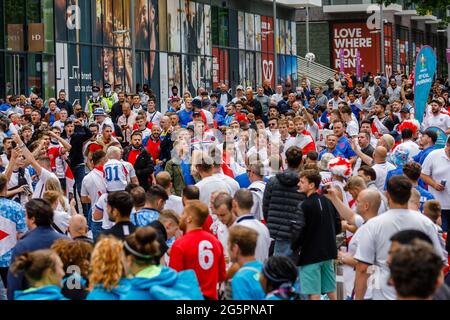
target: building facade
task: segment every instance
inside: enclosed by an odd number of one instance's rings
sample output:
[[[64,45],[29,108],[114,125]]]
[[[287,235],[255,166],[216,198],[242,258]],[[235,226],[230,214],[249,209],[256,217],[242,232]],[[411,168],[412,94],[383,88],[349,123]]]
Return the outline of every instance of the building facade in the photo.
[[[414,71],[415,61],[418,52],[423,45],[429,45],[435,50],[438,61],[438,75],[447,74],[446,54],[447,40],[445,32],[438,32],[440,20],[439,13],[431,13],[425,16],[419,16],[414,7],[406,4],[402,1],[384,8],[383,12],[385,49],[384,54],[384,66],[381,66],[381,51],[379,5],[373,0],[322,0],[322,8],[311,8],[309,12],[310,24],[310,51],[316,55],[316,61],[333,69],[340,70],[341,54],[343,54],[344,72],[350,72],[355,71],[360,56],[361,74],[369,72],[376,73],[382,71],[389,76],[399,70],[404,73],[410,74]],[[305,42],[305,10],[297,10],[298,45]],[[305,56],[306,52],[304,46],[298,46],[299,55]]]
[[[0,97],[9,94],[28,94],[33,87],[39,90],[45,98],[53,97],[61,89],[66,89],[70,100],[79,99],[83,104],[93,85],[109,84],[128,92],[134,92],[133,78],[138,85],[148,84],[162,102],[167,101],[172,86],[177,86],[182,92],[187,90],[194,94],[199,85],[211,90],[223,82],[234,88],[239,84],[254,87],[268,79],[275,85],[274,65],[273,14],[271,5],[260,1],[178,0],[134,0],[134,9],[132,13],[131,0],[5,0],[0,3],[0,26],[4,31],[0,39],[0,67],[6,70],[0,73]],[[280,34],[277,49],[280,81],[297,82],[297,51],[295,11],[279,7],[277,23]],[[41,31],[42,40],[40,45],[33,49],[31,31],[36,27]],[[133,57],[133,39],[136,51]]]

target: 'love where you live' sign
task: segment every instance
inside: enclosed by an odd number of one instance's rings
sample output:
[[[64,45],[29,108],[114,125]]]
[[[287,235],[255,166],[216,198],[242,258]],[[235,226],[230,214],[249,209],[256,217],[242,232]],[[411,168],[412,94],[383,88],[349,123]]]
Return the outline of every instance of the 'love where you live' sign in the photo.
[[[423,46],[418,54],[416,59],[415,72],[414,99],[416,112],[416,119],[422,123],[427,101],[434,77],[436,70],[436,56],[433,50],[430,46]]]

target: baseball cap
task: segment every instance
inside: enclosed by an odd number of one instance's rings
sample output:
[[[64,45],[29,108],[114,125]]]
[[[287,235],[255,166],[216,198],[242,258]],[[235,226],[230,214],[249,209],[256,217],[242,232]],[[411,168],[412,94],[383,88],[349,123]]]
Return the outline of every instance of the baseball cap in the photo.
[[[406,106],[402,108],[400,112],[403,113],[410,113],[410,112],[409,110]]]
[[[193,99],[195,100],[192,100],[191,105],[194,107],[202,108],[202,104],[201,100],[197,99]]]
[[[94,111],[93,115],[96,116],[106,116],[106,114],[103,108],[96,108]]]
[[[104,86],[104,88],[111,88],[111,85],[109,83],[105,83]]]
[[[101,89],[97,86],[93,86],[92,88],[92,92],[99,92],[100,90]]]

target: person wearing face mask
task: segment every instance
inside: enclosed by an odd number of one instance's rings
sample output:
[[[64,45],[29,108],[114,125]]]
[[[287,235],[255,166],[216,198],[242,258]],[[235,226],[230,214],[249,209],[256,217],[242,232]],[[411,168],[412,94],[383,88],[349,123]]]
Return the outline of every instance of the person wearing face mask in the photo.
[[[100,88],[97,86],[93,86],[92,89],[92,94],[89,98],[85,106],[85,111],[90,114],[94,113],[95,107],[93,106],[99,105],[105,110],[109,110],[111,109],[105,99],[102,98],[100,94]]]
[[[105,83],[103,89],[104,94],[102,98],[106,103],[108,107],[107,107],[106,111],[109,112],[112,110],[112,106],[117,102],[119,101],[118,96],[115,92],[112,92],[111,86],[109,83]]]

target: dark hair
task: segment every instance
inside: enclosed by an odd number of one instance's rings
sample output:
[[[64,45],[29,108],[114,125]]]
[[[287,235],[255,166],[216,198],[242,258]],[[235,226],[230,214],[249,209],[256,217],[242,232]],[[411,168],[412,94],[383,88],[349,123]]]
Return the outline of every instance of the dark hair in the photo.
[[[437,281],[442,271],[443,264],[440,256],[435,251],[432,245],[423,241],[416,240],[410,245],[405,245],[400,247],[392,254],[392,258],[389,266],[392,280],[398,295],[402,297],[417,297],[425,299],[430,297],[437,290]]]
[[[271,256],[265,263],[262,272],[263,276],[267,279],[267,288],[268,292],[274,291],[284,285],[288,285],[292,286],[296,282],[298,275],[298,270],[296,266],[290,258],[283,256]]]
[[[412,185],[410,181],[404,176],[397,175],[399,176],[394,176],[390,178],[387,184],[387,192],[392,200],[397,204],[403,205],[407,204],[410,198]]]
[[[11,266],[11,272],[16,275],[20,272],[25,272],[25,277],[32,285],[43,278],[44,274],[48,269],[55,270],[56,268],[56,264],[54,258],[57,255],[51,250],[39,250],[31,252],[27,252],[17,256]]]
[[[133,208],[133,201],[132,197],[129,192],[123,191],[116,191],[118,192],[113,192],[108,194],[107,203],[110,206],[114,209],[118,210],[121,217],[129,217]]]
[[[407,139],[411,139],[413,135],[413,133],[411,129],[410,128],[406,128],[401,131],[401,136],[403,140]]]
[[[246,257],[254,256],[257,244],[258,234],[256,230],[240,225],[235,225],[229,229],[229,235],[228,240],[231,245],[237,244],[239,248],[242,255]]]
[[[372,182],[376,180],[376,171],[371,167],[366,165],[362,165],[358,170],[358,171],[362,171],[364,175],[369,176],[370,176]]]
[[[305,170],[300,173],[300,178],[304,178],[303,177],[307,179],[309,183],[314,183],[315,187],[318,189],[322,180],[321,176],[319,171],[315,170]]]
[[[349,107],[347,103],[342,103],[343,105],[341,111],[343,113],[350,115],[352,114],[352,110],[350,106]]]
[[[386,105],[383,101],[379,100],[375,103],[375,105],[379,105],[380,106],[385,110],[386,109]]]
[[[42,199],[33,199],[29,201],[25,204],[26,215],[29,219],[34,218],[36,226],[41,226],[48,227],[52,225],[53,221],[53,217],[54,213],[50,203]]]
[[[153,202],[158,200],[161,199],[165,201],[169,200],[168,199],[168,195],[164,188],[162,186],[158,185],[152,185],[147,192],[147,199],[149,202]]]
[[[233,199],[241,209],[247,210],[251,210],[254,204],[252,192],[250,190],[246,189],[239,189],[235,194]]]
[[[138,130],[134,130],[136,131],[133,131],[131,135],[131,139],[135,136],[140,136],[142,139],[143,135],[142,132]]]
[[[361,128],[362,124],[367,124],[372,125],[372,124],[370,120],[362,120],[361,122],[361,126],[360,126]]]
[[[225,204],[228,210],[232,211],[232,202],[233,198],[226,192],[222,192],[218,194],[217,195],[214,200],[213,205],[214,208],[217,209],[221,206]]]
[[[153,227],[148,226],[139,228],[132,234],[127,237],[124,243],[125,254],[128,256],[131,255],[135,258],[136,263],[142,265],[151,264],[155,262],[155,258],[159,256],[160,252],[160,247],[159,243],[157,239],[158,235],[156,231]]]
[[[422,133],[425,135],[426,135],[431,138],[431,139],[433,143],[434,144],[435,144],[437,140],[437,136],[436,132],[435,132],[432,130],[427,130]]]
[[[396,233],[392,236],[391,235],[390,241],[393,242],[397,242],[402,245],[406,245],[410,244],[415,240],[421,240],[426,242],[430,244],[434,244],[433,243],[430,237],[425,233],[421,231],[417,230],[411,230],[403,230]]]
[[[414,182],[419,180],[419,179],[421,175],[422,167],[419,163],[415,162],[407,162],[403,167],[403,171],[404,175]]]
[[[182,196],[186,198],[188,200],[199,200],[200,198],[200,193],[199,188],[194,185],[189,185],[184,188],[182,192]]]
[[[92,155],[92,161],[95,167],[98,163],[100,163],[100,161],[106,157],[106,153],[102,150],[96,150]]]
[[[309,160],[316,161],[318,160],[318,156],[319,156],[317,152],[315,151],[310,151],[307,153],[307,157]]]
[[[8,183],[8,179],[7,178],[4,174],[0,174],[0,192],[2,191],[6,188],[7,188]]]
[[[302,150],[298,147],[294,146],[289,148],[286,152],[286,157],[287,163],[289,168],[296,169],[301,165],[303,156]]]

